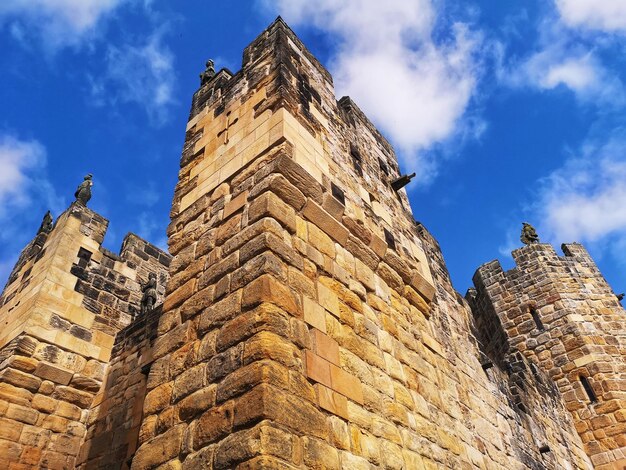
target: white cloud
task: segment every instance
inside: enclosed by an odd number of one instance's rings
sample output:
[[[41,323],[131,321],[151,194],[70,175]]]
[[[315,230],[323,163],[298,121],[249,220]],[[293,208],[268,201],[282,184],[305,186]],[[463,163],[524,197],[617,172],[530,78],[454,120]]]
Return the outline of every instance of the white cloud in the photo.
[[[607,32],[626,31],[626,2],[623,0],[556,0],[556,5],[564,23],[571,27],[580,27],[585,29],[600,30]]]
[[[593,86],[597,83],[598,77],[595,66],[591,63],[588,56],[576,58],[568,58],[560,63],[549,64],[544,76],[540,78],[540,84],[545,88],[554,88],[559,85],[564,85],[578,92],[581,92]]]
[[[35,140],[24,140],[8,133],[0,133],[0,287],[12,268],[18,253],[34,235],[46,210],[50,209],[56,217],[65,207],[63,199],[58,197],[46,174],[47,157],[45,147]]]
[[[54,50],[62,46],[77,45],[80,41],[94,33],[100,21],[126,0],[1,0],[0,5],[0,22],[3,20],[24,25],[11,27],[13,32],[18,31],[22,33],[17,37],[23,39],[25,29],[42,37],[44,47],[49,50]]]
[[[125,45],[121,47],[110,46],[106,55],[106,70],[102,79],[98,80],[91,79],[91,88],[98,105],[117,102],[138,104],[144,108],[152,122],[156,124],[161,124],[167,120],[169,108],[175,101],[173,95],[175,76],[173,55],[169,49],[161,43],[161,34],[158,30],[150,36],[144,43],[137,45]]]
[[[538,204],[536,208],[542,223],[542,229],[549,238],[562,241],[599,242],[612,237],[626,237],[626,163],[626,129],[615,132],[608,142],[602,144],[588,143],[581,150],[579,155],[568,160],[563,167],[555,171],[542,181]]]
[[[475,54],[481,38],[464,23],[456,23],[450,26],[445,39],[436,40],[442,31],[435,32],[440,14],[431,0],[351,0],[340,2],[333,0],[322,0],[315,2],[304,0],[267,0],[267,4],[277,7],[289,23],[309,25],[332,35],[338,42],[338,52],[330,61],[338,96],[349,94],[403,152],[404,164],[411,169],[417,169],[423,181],[432,176],[426,170],[435,171],[436,164],[424,158],[425,151],[462,131],[464,125],[463,118],[477,83],[479,71]]]
[[[522,57],[507,57],[507,51],[504,43],[497,43],[496,54],[499,61],[496,67],[496,74],[502,84],[515,88],[534,88],[548,91],[563,87],[569,89],[581,103],[614,107],[623,105],[626,100],[626,92],[623,84],[617,75],[605,68],[595,52],[595,47],[580,40],[576,33],[564,27],[559,21],[558,17],[553,13],[538,25],[538,42],[532,47],[536,50]]]
[[[26,141],[20,140],[10,134],[0,135],[0,215],[6,214],[10,208],[22,207],[28,204],[35,175],[46,166],[46,153],[44,147],[35,140]]]

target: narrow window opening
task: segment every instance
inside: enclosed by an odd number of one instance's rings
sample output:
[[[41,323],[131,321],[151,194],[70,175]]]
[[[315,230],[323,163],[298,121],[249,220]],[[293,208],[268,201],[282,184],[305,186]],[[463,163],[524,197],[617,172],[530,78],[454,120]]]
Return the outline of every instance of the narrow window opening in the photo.
[[[384,228],[384,232],[385,240],[389,248],[396,250],[395,238],[394,237],[388,230]]]
[[[78,261],[77,263],[80,267],[84,267],[83,268],[87,266],[91,258],[92,254],[92,252],[81,247],[79,250],[77,257],[78,257]]]
[[[539,330],[544,331],[545,327],[542,322],[538,312],[536,309],[531,307],[530,310],[531,315],[536,326]]]
[[[389,176],[389,169],[386,163],[380,158],[378,159],[379,163],[379,166],[381,170],[384,175]]]
[[[343,191],[338,186],[331,182],[331,192],[334,198],[338,200],[339,202],[345,206],[345,195]]]
[[[363,176],[362,163],[362,158],[358,151],[358,150],[354,144],[350,144],[350,152],[355,170],[361,176]]]
[[[596,395],[587,378],[583,376],[580,376],[579,378],[582,385],[585,391],[586,392],[591,403],[595,403],[598,401]]]

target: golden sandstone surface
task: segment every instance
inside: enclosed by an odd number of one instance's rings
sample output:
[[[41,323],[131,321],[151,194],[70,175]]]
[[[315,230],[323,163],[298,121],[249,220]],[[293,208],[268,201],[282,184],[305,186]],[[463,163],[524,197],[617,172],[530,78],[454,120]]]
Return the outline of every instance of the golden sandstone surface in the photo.
[[[623,468],[626,449],[625,313],[581,245],[567,245],[562,258],[548,245],[533,245],[516,251],[517,268],[505,274],[496,261],[479,268],[465,300],[452,287],[438,243],[413,216],[404,190],[394,191],[389,183],[400,175],[393,149],[349,98],[335,99],[332,78],[280,18],[245,49],[242,69],[235,74],[223,69],[194,94],[168,231],[170,256],[131,234],[117,256],[101,248],[107,221],[80,204],[73,204],[57,221],[50,235],[38,235],[23,252],[0,301],[0,406],[0,462],[8,468],[155,469],[297,468],[342,469],[549,469]],[[162,304],[150,313],[140,315],[141,285],[151,272],[158,274]]]

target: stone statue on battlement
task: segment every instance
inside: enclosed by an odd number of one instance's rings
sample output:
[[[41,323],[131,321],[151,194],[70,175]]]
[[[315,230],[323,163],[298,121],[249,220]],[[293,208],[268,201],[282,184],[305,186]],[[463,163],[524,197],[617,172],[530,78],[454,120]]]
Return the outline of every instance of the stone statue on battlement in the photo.
[[[206,63],[206,70],[200,74],[201,85],[204,85],[206,83],[216,75],[214,67],[214,61],[209,59]]]
[[[93,185],[92,178],[92,174],[87,174],[84,178],[84,180],[78,187],[75,194],[76,201],[86,206],[88,201],[91,199],[91,188]]]
[[[47,234],[51,232],[53,228],[53,218],[50,211],[48,210],[44,216],[41,224],[38,230],[37,234],[43,233]]]
[[[538,243],[540,243],[539,238],[534,227],[524,221],[520,237],[521,242],[527,245]]]
[[[157,278],[155,273],[150,273],[148,279],[148,280],[145,284],[141,283],[141,288],[143,293],[141,303],[141,314],[145,315],[149,313],[153,310],[155,305],[157,301]]]

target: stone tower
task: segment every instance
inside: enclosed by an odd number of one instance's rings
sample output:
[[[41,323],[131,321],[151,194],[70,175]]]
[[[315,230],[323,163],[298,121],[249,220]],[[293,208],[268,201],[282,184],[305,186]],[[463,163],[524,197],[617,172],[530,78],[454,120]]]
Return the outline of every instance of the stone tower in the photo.
[[[280,18],[245,49],[240,72],[207,70],[193,98],[168,231],[170,256],[132,234],[126,236],[119,256],[101,247],[108,221],[76,202],[23,250],[0,301],[0,464],[13,469],[149,470],[236,469],[549,469],[622,469],[625,443],[625,312],[581,245],[565,245],[562,258],[548,245],[535,244],[513,252],[518,267],[505,273],[496,261],[480,267],[466,301],[453,289],[438,242],[413,217],[393,149],[348,96],[336,101],[331,76]],[[156,273],[164,303],[138,313],[145,281]]]
[[[143,342],[133,354],[151,358],[143,367],[147,376],[143,414],[132,470],[263,468],[426,469],[591,468],[580,439],[552,381],[540,370],[525,374],[532,364],[514,347],[500,348],[498,360],[489,361],[468,304],[453,289],[437,242],[414,220],[404,191],[395,184],[401,176],[392,147],[348,97],[336,100],[331,76],[280,18],[245,49],[241,71],[234,74],[227,70],[205,76],[193,98],[168,232],[172,260],[166,298],[153,343]],[[107,411],[114,414],[129,407],[117,400]]]
[[[75,460],[86,432],[90,409],[101,386],[117,332],[132,321],[142,295],[138,285],[150,272],[159,273],[163,286],[167,278],[168,255],[131,233],[125,238],[119,256],[101,247],[108,224],[107,220],[81,204],[73,203],[56,221],[50,233],[40,232],[23,250],[0,299],[0,456],[0,463],[4,468],[35,469],[43,468],[62,469],[74,468]]]
[[[586,250],[579,244],[562,244],[563,256],[558,256],[550,244],[532,244],[512,252],[517,267],[505,273],[497,260],[479,267],[474,277],[475,291],[468,296],[479,321],[491,324],[492,338],[497,331],[511,345],[523,353],[533,365],[546,371],[558,387],[566,407],[572,414],[576,428],[582,439],[585,449],[598,469],[626,468],[626,313]]]

